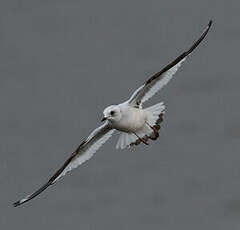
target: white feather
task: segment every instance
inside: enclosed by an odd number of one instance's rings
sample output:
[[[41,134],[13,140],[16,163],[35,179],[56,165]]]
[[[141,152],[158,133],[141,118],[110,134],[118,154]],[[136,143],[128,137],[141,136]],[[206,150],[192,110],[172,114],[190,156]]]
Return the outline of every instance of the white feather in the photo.
[[[105,133],[104,130],[105,127],[101,126],[92,132],[89,136],[86,141],[86,147],[83,146],[83,149],[81,150],[80,151],[67,166],[59,176],[55,179],[53,183],[55,183],[57,180],[65,175],[70,171],[76,168],[83,163],[91,158],[96,152],[112,135],[114,131],[113,129]],[[96,141],[92,141],[94,143],[91,143],[91,140],[97,135],[99,135],[99,136]],[[89,145],[88,143],[89,141]]]
[[[173,76],[177,71],[181,65],[186,59],[185,57],[182,61],[181,59],[181,61],[166,72],[164,73],[163,74],[160,80],[156,80],[155,84],[146,92],[144,97],[142,99],[142,103],[146,102],[148,100],[164,87],[172,78]]]
[[[153,96],[160,90],[171,80],[173,76],[177,71],[181,65],[186,59],[187,58],[184,58],[171,68],[162,74],[157,78],[153,80],[149,83],[145,84],[141,86],[135,91],[127,102],[130,104],[135,104],[140,101],[140,105],[148,100]]]
[[[156,122],[159,118],[159,116],[162,112],[163,115],[165,112],[165,106],[163,102],[159,103],[145,109],[145,110],[149,112],[149,114],[147,118],[147,122],[152,126],[154,126]]]
[[[123,149],[127,147],[129,147],[130,144],[134,142],[138,139],[135,134],[131,133],[128,133],[120,132],[118,141],[116,147],[116,149]]]

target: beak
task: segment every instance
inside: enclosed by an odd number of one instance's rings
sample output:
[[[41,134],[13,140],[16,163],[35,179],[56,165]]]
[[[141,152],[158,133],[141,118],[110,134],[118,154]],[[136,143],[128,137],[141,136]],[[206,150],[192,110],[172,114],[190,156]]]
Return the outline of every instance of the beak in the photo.
[[[103,117],[101,121],[102,122],[106,120],[108,118],[104,117]]]

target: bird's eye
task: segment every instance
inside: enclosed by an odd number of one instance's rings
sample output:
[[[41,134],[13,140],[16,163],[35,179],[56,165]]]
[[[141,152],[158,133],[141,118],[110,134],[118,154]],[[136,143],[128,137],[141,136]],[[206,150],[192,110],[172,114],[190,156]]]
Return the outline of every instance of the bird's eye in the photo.
[[[115,113],[115,111],[111,111],[110,114],[112,117]]]

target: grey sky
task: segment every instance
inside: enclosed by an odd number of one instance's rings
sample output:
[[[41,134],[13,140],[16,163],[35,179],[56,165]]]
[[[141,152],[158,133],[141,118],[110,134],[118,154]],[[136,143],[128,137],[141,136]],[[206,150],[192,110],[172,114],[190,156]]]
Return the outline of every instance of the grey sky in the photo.
[[[12,229],[139,229],[182,229],[186,230],[195,229],[240,229],[240,157],[239,146],[240,134],[239,83],[239,42],[240,38],[239,11],[240,4],[236,1],[192,1],[188,0],[176,1],[77,1],[73,0],[65,1],[9,1],[3,0],[0,4],[0,119],[1,124],[0,135],[1,140],[0,181],[1,186],[0,213],[0,228],[5,230]],[[167,107],[164,121],[159,140],[148,146],[142,145],[133,150],[116,151],[115,147],[117,139],[116,135],[102,147],[94,157],[34,200],[19,208],[12,208],[11,203],[35,190],[49,178],[81,141],[99,124],[104,107],[124,100],[150,76],[159,70],[192,44],[199,36],[211,17],[215,23],[205,40],[183,65],[170,83],[146,105],[151,105],[164,100]]]

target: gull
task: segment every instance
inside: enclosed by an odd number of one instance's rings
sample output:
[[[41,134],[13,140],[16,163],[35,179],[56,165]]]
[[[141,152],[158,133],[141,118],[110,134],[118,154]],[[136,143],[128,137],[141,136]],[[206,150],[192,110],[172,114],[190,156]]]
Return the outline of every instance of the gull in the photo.
[[[72,170],[91,158],[98,149],[111,137],[115,130],[116,130],[120,133],[116,148],[121,149],[142,143],[149,146],[149,140],[156,140],[159,136],[160,125],[163,120],[163,116],[165,112],[165,106],[162,102],[147,108],[142,107],[143,103],[147,101],[167,84],[181,65],[192,52],[201,42],[207,34],[212,24],[212,20],[210,20],[207,26],[198,40],[186,51],[179,56],[173,61],[147,80],[147,81],[134,92],[128,100],[120,104],[108,106],[103,112],[103,120],[102,118],[103,125],[97,128],[85,139],[56,172],[42,187],[35,192],[18,201],[13,204],[15,207],[27,202],[37,196],[50,186],[57,182],[62,177]]]

